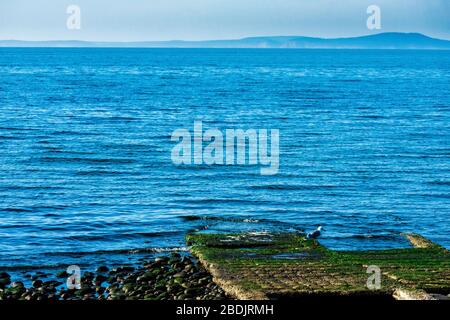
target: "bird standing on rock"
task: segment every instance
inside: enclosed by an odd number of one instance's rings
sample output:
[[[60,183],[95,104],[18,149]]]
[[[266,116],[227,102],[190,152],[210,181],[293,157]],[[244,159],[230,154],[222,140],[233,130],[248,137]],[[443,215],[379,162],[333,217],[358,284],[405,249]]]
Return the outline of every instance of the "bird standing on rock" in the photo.
[[[323,230],[322,226],[318,226],[318,228],[314,231],[307,234],[306,239],[316,239],[321,235],[321,231]]]

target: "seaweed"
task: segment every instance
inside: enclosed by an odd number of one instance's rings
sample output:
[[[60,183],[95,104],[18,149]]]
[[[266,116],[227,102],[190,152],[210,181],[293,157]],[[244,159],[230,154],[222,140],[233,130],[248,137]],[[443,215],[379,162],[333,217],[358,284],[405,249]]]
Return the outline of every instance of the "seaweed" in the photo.
[[[230,294],[240,299],[284,297],[292,297],[309,295],[368,296],[393,296],[397,290],[416,292],[433,293],[450,294],[450,252],[420,235],[412,234],[404,235],[413,243],[414,248],[372,251],[333,251],[320,244],[317,240],[306,240],[304,234],[294,233],[271,233],[214,234],[198,233],[187,235],[186,240],[191,246],[191,250],[214,276],[215,280]],[[367,286],[368,279],[371,274],[368,270],[369,266],[375,266],[380,269],[381,287],[374,289]]]

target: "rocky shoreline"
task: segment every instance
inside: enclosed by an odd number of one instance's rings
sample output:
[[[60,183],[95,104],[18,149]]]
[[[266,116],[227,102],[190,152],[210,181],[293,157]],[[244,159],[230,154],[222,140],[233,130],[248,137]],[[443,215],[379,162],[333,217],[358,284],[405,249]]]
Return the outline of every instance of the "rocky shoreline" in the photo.
[[[31,277],[33,281],[31,287],[26,287],[22,281],[12,281],[11,276],[5,272],[0,272],[0,300],[222,300],[229,299],[218,285],[214,283],[211,275],[191,256],[182,256],[176,252],[170,255],[158,257],[151,261],[144,261],[137,267],[124,266],[115,268],[111,270],[105,266],[99,266],[95,272],[86,272],[82,275],[79,289],[67,289],[66,282],[68,275],[65,270],[55,275],[56,280],[42,281],[37,274]]]

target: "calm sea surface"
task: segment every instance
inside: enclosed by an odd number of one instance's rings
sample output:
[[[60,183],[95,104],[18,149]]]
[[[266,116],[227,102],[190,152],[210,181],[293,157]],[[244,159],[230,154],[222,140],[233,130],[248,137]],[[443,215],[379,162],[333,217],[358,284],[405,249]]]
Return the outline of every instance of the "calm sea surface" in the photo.
[[[320,223],[326,228],[321,242],[332,248],[351,250],[408,247],[400,232],[418,232],[449,248],[450,244],[450,52],[427,51],[301,50],[101,49],[0,49],[0,269],[30,270],[39,267],[60,267],[72,264],[83,266],[132,262],[151,253],[185,247],[183,236],[191,230],[235,231],[310,230]],[[237,129],[264,128],[280,130],[280,172],[274,176],[260,176],[259,166],[175,166],[171,160],[171,133],[180,127],[192,130],[195,119],[203,120],[204,129]]]

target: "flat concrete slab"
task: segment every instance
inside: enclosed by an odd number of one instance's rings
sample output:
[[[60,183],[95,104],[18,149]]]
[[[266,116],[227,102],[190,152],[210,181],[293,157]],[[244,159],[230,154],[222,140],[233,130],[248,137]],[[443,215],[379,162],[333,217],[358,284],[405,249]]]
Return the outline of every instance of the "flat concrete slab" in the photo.
[[[450,292],[450,252],[445,249],[418,235],[411,234],[405,235],[415,247],[403,249],[372,251],[334,251],[322,246],[317,240],[306,240],[304,235],[291,233],[217,234],[200,233],[187,235],[187,240],[192,252],[212,274],[215,281],[230,295],[238,299],[277,299],[322,296],[363,297],[367,296],[390,299],[436,299],[436,297],[447,297]],[[376,286],[372,272],[367,272],[378,268],[380,272],[380,287]]]

